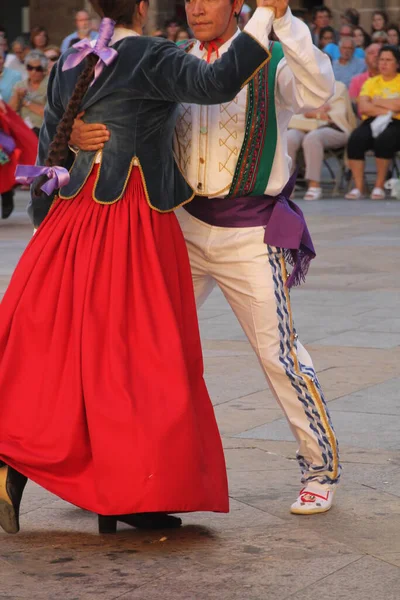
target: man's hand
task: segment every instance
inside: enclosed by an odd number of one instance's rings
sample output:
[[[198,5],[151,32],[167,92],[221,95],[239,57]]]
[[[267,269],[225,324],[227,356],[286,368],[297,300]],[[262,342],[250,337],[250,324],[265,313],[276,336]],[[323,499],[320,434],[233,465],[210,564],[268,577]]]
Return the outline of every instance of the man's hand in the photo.
[[[289,5],[289,0],[257,0],[257,7],[264,7],[271,8],[275,14],[276,19],[283,17],[286,13]]]
[[[0,112],[4,113],[5,115],[7,112],[6,105],[3,100],[0,100]]]
[[[80,113],[77,117],[74,122],[73,128],[69,142],[70,145],[79,148],[79,150],[88,151],[94,151],[101,150],[110,138],[110,133],[105,125],[99,124],[86,124],[82,119],[84,113]]]

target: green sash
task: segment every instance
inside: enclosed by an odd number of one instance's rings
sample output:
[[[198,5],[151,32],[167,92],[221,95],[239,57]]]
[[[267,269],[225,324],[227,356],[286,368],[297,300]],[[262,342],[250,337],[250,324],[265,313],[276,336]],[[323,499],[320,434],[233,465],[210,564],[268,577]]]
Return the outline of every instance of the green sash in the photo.
[[[249,195],[254,196],[259,196],[264,194],[269,182],[276,150],[277,140],[277,124],[275,102],[275,85],[277,68],[279,63],[284,56],[281,44],[273,41],[270,48],[271,58],[264,69],[260,69],[248,85],[248,103],[245,136],[232,183],[228,197],[237,197]]]

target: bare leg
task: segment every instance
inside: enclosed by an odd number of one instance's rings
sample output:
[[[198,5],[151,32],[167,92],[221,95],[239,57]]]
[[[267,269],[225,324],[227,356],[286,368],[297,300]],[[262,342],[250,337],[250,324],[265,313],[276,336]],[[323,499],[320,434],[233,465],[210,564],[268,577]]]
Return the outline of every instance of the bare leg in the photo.
[[[364,193],[364,170],[365,160],[349,160],[349,166],[352,172],[353,177],[355,182],[355,186],[360,192]]]
[[[387,159],[377,158],[376,157],[377,175],[375,185],[375,187],[379,188],[383,188],[386,180],[388,169],[390,164],[390,160]]]

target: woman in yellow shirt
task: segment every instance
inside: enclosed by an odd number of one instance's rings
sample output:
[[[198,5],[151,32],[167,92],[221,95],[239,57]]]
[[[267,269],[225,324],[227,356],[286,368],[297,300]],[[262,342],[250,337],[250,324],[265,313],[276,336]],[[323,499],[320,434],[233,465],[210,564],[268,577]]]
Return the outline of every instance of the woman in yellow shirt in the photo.
[[[353,175],[355,186],[353,190],[346,195],[346,199],[359,199],[363,197],[364,187],[364,176],[365,154],[369,149],[375,152],[377,174],[374,188],[371,195],[371,199],[385,199],[384,185],[391,160],[400,149],[400,50],[393,46],[384,46],[380,51],[378,65],[379,75],[367,80],[362,88],[359,100],[359,109],[363,122],[351,135],[348,144],[348,151],[349,165]],[[393,117],[381,134],[374,138],[372,132],[371,125],[375,118],[381,115],[386,115],[391,112]]]

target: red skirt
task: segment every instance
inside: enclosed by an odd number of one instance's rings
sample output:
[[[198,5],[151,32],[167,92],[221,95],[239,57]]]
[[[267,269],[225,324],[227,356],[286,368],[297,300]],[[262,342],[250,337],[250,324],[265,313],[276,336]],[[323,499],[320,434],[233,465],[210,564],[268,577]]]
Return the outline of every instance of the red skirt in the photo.
[[[135,167],[123,199],[112,205],[100,205],[91,198],[97,170],[96,166],[81,192],[72,201],[58,200],[26,249],[14,273],[0,308],[0,459],[61,498],[81,507],[104,515],[144,512],[228,511],[228,492],[223,451],[212,407],[203,378],[203,363],[190,268],[184,239],[174,213],[161,214],[151,209],[147,203],[139,170]]]

